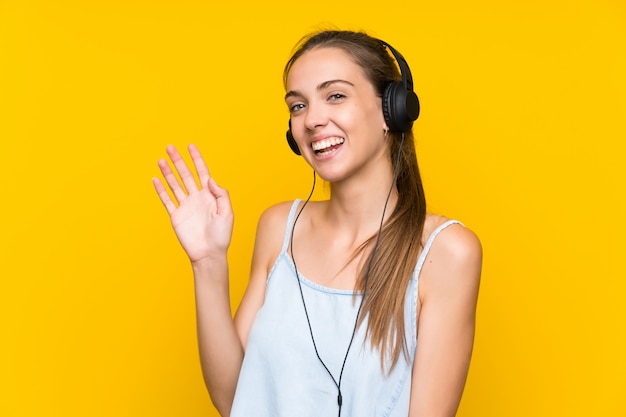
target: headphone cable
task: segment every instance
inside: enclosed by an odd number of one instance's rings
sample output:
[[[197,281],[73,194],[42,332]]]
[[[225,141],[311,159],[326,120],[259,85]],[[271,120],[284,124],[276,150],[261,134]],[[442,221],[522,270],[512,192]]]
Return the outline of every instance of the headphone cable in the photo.
[[[317,358],[331,378],[338,390],[337,402],[338,404],[338,417],[341,417],[341,412],[343,401],[341,390],[341,385],[343,374],[349,353],[355,337],[358,325],[359,318],[367,290],[368,281],[372,263],[379,244],[385,216],[389,200],[395,185],[397,179],[399,168],[399,162],[406,134],[402,131],[400,144],[396,158],[392,182],[387,195],[383,209],[376,240],[369,259],[365,275],[364,285],[361,298],[357,312],[351,337],[343,361],[338,382],[334,377],[322,359],[318,351],[311,324],[295,259],[293,252],[293,239],[295,227],[300,216],[313,194],[316,183],[316,173],[313,169],[313,184],[309,195],[295,217],[291,232],[290,241],[290,252],[303,305],[312,342]]]

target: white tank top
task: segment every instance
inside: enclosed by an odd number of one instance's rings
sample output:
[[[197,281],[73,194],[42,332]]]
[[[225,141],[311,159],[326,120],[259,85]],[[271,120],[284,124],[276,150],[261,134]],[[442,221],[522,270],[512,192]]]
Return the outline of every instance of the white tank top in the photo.
[[[299,200],[295,200],[289,215],[282,249],[268,277],[264,304],[257,314],[249,336],[230,417],[330,417],[338,415],[337,387],[316,356],[303,306],[293,262],[286,252]],[[341,383],[342,401],[341,417],[408,417],[412,368],[417,340],[416,317],[418,281],[419,273],[436,235],[448,225],[460,222],[451,220],[438,227],[430,236],[419,258],[405,295],[405,335],[409,352],[408,360],[401,354],[396,365],[388,375],[381,369],[380,352],[363,341],[367,320],[358,328],[347,358]],[[315,284],[298,272],[316,345],[320,356],[337,382],[352,333],[361,297],[351,291],[334,289]]]

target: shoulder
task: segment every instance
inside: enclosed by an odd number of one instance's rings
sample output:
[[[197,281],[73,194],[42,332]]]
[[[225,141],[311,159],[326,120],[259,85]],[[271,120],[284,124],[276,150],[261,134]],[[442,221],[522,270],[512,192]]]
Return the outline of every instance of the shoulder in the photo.
[[[256,240],[266,246],[274,247],[278,245],[279,250],[281,246],[283,238],[285,232],[290,211],[294,203],[293,201],[286,201],[271,206],[265,209],[260,216],[258,221],[256,235]]]
[[[290,213],[297,201],[289,201],[281,202],[271,206],[264,210],[259,219],[259,229],[269,229],[274,230],[278,229],[278,234],[284,234],[286,228]],[[302,214],[299,221],[299,224],[306,220],[311,221],[311,218],[319,217],[321,211],[327,205],[327,201],[309,201],[306,205],[307,209]],[[299,211],[303,208],[304,202],[299,199],[297,209],[294,214],[294,216],[299,215]]]
[[[259,219],[259,226],[270,226],[272,227],[279,226],[281,222],[286,228],[286,223],[291,209],[295,201],[286,201],[279,203],[275,204],[265,209],[262,213]]]
[[[285,236],[289,214],[294,202],[292,201],[286,201],[271,206],[265,209],[260,216],[257,225],[254,254],[255,262],[263,264],[268,273],[274,261],[280,253]]]
[[[478,287],[482,265],[482,246],[478,237],[473,231],[461,224],[453,223],[441,230],[433,241],[429,252],[426,258],[422,272],[424,288],[423,295],[442,290],[447,292],[453,288],[459,291],[463,289],[472,292]],[[424,240],[428,238],[435,230],[450,220],[442,216],[429,215],[424,226]]]
[[[472,230],[460,223],[451,223],[441,230],[433,242],[432,251],[446,257],[451,261],[455,260],[462,261],[482,256],[482,246],[478,237]],[[424,243],[436,230],[450,221],[450,219],[444,216],[429,214],[425,222],[424,228],[423,239]]]

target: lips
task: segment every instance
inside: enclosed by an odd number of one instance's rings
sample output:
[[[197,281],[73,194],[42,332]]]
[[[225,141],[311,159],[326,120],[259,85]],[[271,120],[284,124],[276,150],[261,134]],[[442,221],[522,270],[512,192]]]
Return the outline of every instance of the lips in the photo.
[[[311,144],[313,151],[317,154],[323,154],[331,151],[337,147],[344,143],[345,139],[341,137],[329,137],[322,140],[316,141]]]

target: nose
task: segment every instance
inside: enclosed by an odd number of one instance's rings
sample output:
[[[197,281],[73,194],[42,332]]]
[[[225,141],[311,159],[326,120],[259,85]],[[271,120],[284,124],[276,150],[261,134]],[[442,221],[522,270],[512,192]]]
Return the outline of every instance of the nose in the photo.
[[[304,124],[307,130],[312,131],[320,127],[325,126],[328,122],[328,116],[327,109],[320,103],[310,102],[307,107],[305,116],[304,120]]]

